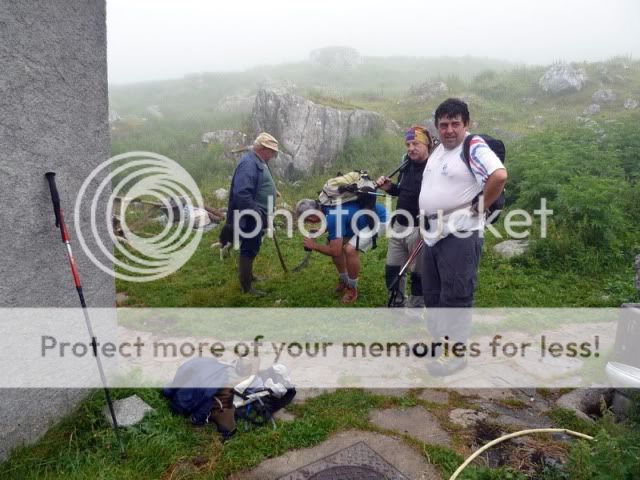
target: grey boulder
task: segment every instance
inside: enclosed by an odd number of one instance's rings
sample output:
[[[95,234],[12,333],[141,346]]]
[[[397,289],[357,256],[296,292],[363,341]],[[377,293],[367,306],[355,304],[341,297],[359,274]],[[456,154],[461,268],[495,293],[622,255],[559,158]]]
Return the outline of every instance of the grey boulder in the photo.
[[[315,169],[323,171],[333,165],[339,153],[348,141],[381,131],[384,127],[384,118],[375,112],[354,109],[350,110],[333,108],[317,104],[292,93],[282,93],[262,88],[257,94],[252,114],[252,123],[256,132],[265,131],[276,137],[280,145],[280,152],[274,167],[279,174],[287,178],[302,174],[307,174]]]
[[[587,79],[586,73],[581,69],[577,69],[567,64],[561,63],[555,65],[548,69],[545,73],[539,80],[539,85],[543,91],[553,94],[560,94],[580,91],[583,87]]]

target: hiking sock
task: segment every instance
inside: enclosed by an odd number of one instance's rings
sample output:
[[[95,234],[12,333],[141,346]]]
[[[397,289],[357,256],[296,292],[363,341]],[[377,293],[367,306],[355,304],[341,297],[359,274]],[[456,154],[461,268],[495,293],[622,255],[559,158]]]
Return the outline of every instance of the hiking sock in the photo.
[[[357,289],[358,278],[354,279],[348,278],[347,283],[347,284],[350,288]]]
[[[349,278],[347,273],[346,272],[343,272],[339,273],[339,281],[346,285],[347,283],[348,285]]]

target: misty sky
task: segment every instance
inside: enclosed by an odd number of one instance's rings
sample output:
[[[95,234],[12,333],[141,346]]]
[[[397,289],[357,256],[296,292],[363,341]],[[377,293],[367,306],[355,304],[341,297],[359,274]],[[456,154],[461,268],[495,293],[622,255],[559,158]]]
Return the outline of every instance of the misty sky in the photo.
[[[639,0],[452,0],[448,1],[314,0],[107,0],[108,63],[110,83],[121,83],[181,77],[188,73],[201,72],[242,70],[252,66],[306,60],[311,49],[332,45],[354,46],[363,56],[480,56],[532,64],[545,64],[560,60],[577,61],[606,59],[614,55],[632,55],[635,59],[640,53],[640,34],[638,28],[640,5]]]

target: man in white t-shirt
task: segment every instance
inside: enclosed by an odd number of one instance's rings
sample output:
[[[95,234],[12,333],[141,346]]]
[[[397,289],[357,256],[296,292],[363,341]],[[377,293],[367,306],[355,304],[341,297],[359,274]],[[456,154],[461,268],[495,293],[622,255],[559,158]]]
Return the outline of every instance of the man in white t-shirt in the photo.
[[[473,137],[470,143],[469,168],[464,160],[462,149],[470,119],[467,104],[459,99],[450,98],[440,104],[435,113],[435,122],[441,142],[431,155],[424,170],[419,201],[420,212],[427,217],[429,225],[423,236],[426,245],[423,260],[423,294],[427,308],[460,308],[467,309],[453,311],[439,310],[428,315],[429,329],[434,338],[448,344],[450,348],[441,348],[436,362],[430,363],[428,367],[431,374],[437,376],[449,375],[465,367],[466,361],[465,349],[461,346],[454,348],[455,344],[466,345],[471,330],[471,313],[482,246],[485,217],[482,209],[491,205],[500,196],[507,178],[507,172],[501,161],[480,136]]]

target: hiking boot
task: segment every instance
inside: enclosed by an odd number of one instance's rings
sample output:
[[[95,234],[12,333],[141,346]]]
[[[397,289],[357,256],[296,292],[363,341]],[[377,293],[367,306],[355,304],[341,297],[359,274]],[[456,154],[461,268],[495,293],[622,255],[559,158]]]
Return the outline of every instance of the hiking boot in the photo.
[[[451,375],[463,369],[467,366],[467,361],[466,357],[459,357],[453,356],[441,355],[436,360],[426,366],[430,375],[436,377],[442,377]]]
[[[344,293],[341,299],[341,302],[345,304],[350,304],[354,303],[357,299],[358,297],[358,293],[357,289],[352,287],[346,286],[345,290],[344,288]]]
[[[348,287],[349,286],[345,283],[341,281],[339,281],[335,289],[335,293],[340,294],[344,292]]]

